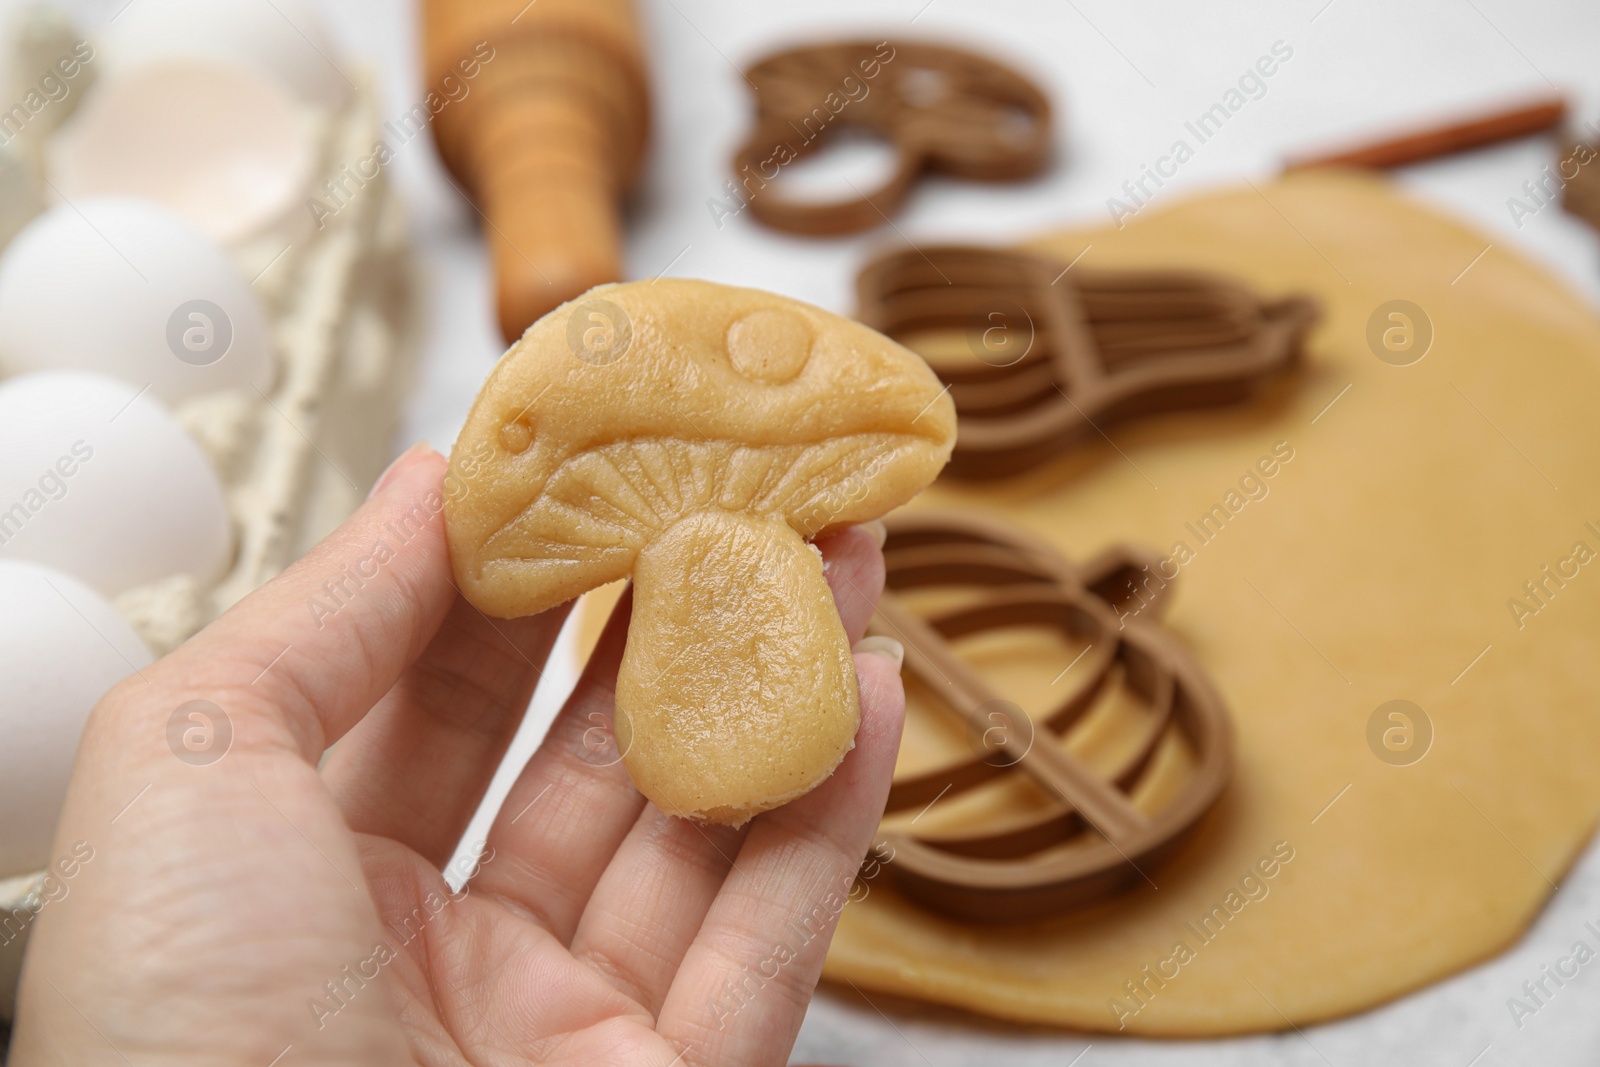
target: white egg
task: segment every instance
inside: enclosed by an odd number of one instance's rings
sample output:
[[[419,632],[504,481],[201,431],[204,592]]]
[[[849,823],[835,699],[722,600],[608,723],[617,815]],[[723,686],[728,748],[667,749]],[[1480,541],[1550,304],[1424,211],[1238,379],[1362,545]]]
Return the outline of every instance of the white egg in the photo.
[[[62,806],[79,737],[92,707],[102,694],[120,680],[152,664],[152,654],[128,624],[101,597],[68,575],[38,565],[0,559],[0,716],[0,879],[39,870],[49,864],[52,834]]]
[[[157,205],[136,199],[104,198],[55,207],[26,226],[0,256],[0,375],[77,368],[114,375],[169,402],[224,388],[271,388],[276,368],[266,314],[249,285],[220,248],[178,216]]]
[[[175,419],[145,393],[115,378],[80,372],[55,372],[26,375],[0,382],[0,559],[21,559],[56,567],[79,578],[107,597],[168,576],[187,574],[205,586],[219,580],[231,560],[231,525],[223,489],[209,459]]]
[[[257,72],[213,60],[173,59],[105,78],[47,145],[48,172],[55,192],[69,205],[98,196],[132,196],[168,206],[214,240],[231,245],[270,231],[286,244],[293,232],[308,231],[312,213],[306,208],[315,164],[313,132],[302,107],[275,81]]]
[[[307,0],[140,0],[125,7],[111,26],[104,43],[104,62],[108,72],[120,72],[163,60],[182,57],[214,59],[234,65],[244,65],[275,78],[301,100],[334,107],[346,99],[352,87],[342,68],[338,49],[315,5]]]

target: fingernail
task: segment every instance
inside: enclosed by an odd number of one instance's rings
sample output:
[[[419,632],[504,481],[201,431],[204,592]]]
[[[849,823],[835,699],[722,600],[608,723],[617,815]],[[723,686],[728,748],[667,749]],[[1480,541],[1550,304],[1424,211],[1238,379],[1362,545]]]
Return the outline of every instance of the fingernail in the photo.
[[[369,500],[376,495],[386,486],[391,483],[396,475],[409,461],[416,454],[433,451],[430,445],[425,441],[418,441],[399,456],[389,465],[379,477],[370,490],[367,497]]]
[[[870,535],[881,550],[887,540],[887,528],[882,520],[873,520],[865,523],[859,524],[858,528]]]
[[[853,652],[875,654],[893,662],[897,671],[901,669],[904,659],[904,648],[901,642],[891,637],[875,635],[864,638],[853,646]]]

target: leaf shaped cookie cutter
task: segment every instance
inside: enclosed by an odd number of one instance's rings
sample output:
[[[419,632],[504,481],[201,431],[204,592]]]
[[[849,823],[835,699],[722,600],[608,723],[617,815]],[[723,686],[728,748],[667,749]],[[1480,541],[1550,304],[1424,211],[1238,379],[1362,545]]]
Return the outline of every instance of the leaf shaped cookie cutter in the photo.
[[[1265,380],[1297,362],[1305,336],[1321,315],[1318,303],[1305,295],[1264,302],[1248,288],[1224,276],[1189,270],[1091,270],[1022,251],[962,246],[942,246],[891,252],[871,261],[858,276],[858,319],[924,354],[949,386],[959,419],[958,441],[948,471],[956,477],[985,478],[1022,472],[1048,461],[1083,438],[1097,436],[1110,421],[1157,411],[1233,402],[1245,398]],[[963,335],[965,349],[941,359],[919,340],[940,335]]]
[[[799,47],[764,58],[745,73],[758,98],[755,128],[733,157],[735,180],[755,217],[771,227],[800,234],[827,235],[854,232],[881,224],[902,204],[919,175],[928,170],[979,180],[1016,180],[1037,174],[1048,161],[1051,136],[1051,103],[1030,79],[989,58],[956,48],[899,42],[848,41]],[[816,203],[786,198],[768,186],[786,164],[810,154],[851,128],[873,131],[895,145],[895,170],[880,186],[853,199]]]
[[[1158,624],[1172,585],[1157,574],[1158,554],[1132,546],[1114,546],[1085,564],[1074,565],[1046,544],[1004,523],[965,514],[922,512],[890,516],[886,546],[887,587],[868,632],[894,637],[906,646],[905,668],[980,741],[971,757],[894,779],[883,830],[890,874],[903,892],[928,907],[974,923],[1024,922],[1061,914],[1149,880],[1151,869],[1181,842],[1216,801],[1233,772],[1234,732],[1224,701],[1185,648]],[[1034,720],[953,651],[950,641],[978,633],[1021,626],[1055,628],[1087,648],[1073,668],[1089,675],[1056,709]],[[1150,727],[1106,775],[1098,774],[1063,747],[1060,739],[1095,707],[1115,679],[1149,711]],[[896,815],[928,810],[1008,774],[1025,774],[1051,798],[1048,809],[1011,812],[974,830],[922,829]],[[1139,789],[1154,780],[1161,748],[1180,740],[1193,755],[1184,784],[1153,811]],[[957,606],[925,616],[905,606],[897,593],[929,587],[961,587],[971,595]]]

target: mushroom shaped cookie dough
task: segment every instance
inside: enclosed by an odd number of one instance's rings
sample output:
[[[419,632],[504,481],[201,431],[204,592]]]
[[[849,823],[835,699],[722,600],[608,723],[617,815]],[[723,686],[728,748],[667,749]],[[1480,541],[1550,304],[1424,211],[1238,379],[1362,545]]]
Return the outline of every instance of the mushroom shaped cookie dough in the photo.
[[[636,787],[664,812],[735,825],[807,792],[826,779],[853,745],[858,723],[857,689],[850,649],[811,537],[873,519],[908,501],[936,476],[951,454],[956,428],[953,403],[920,357],[863,325],[784,297],[697,281],[662,280],[598,287],[538,320],[498,364],[475,402],[451,458],[457,480],[445,506],[453,568],[466,598],[488,614],[510,618],[545,611],[601,584],[631,576],[635,582],[631,622],[616,689],[615,738]]]

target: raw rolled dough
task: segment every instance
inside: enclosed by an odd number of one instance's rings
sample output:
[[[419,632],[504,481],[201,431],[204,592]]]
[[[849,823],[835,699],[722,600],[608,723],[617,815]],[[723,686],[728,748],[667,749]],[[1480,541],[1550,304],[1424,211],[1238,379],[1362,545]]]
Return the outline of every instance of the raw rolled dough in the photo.
[[[1527,927],[1590,835],[1600,808],[1600,672],[1594,668],[1600,618],[1600,320],[1541,268],[1371,177],[1322,172],[1149,209],[1122,229],[1049,236],[1036,247],[1102,267],[1198,265],[1237,274],[1271,295],[1308,289],[1326,304],[1304,368],[1246,406],[1150,418],[1110,429],[1112,439],[1008,484],[941,481],[910,506],[980,508],[1009,515],[1079,559],[1118,539],[1187,548],[1168,625],[1191,647],[1233,708],[1239,733],[1235,782],[1183,853],[1123,899],[1076,916],[1024,928],[964,928],[907,903],[880,872],[845,910],[827,964],[826,977],[1027,1022],[1155,1035],[1217,1035],[1284,1028],[1359,1011],[1446,976],[1503,949]],[[1416,363],[1382,345],[1405,345],[1405,322],[1380,313],[1374,334],[1389,363],[1369,348],[1369,319],[1392,300],[1412,301],[1432,324],[1431,346]],[[1260,492],[1240,480],[1281,441],[1294,452]],[[1423,721],[1389,719],[1394,699],[1420,706],[1433,736],[1419,761]],[[1204,542],[1190,526],[1221,503],[1225,517]],[[902,759],[926,756],[912,732]]]

